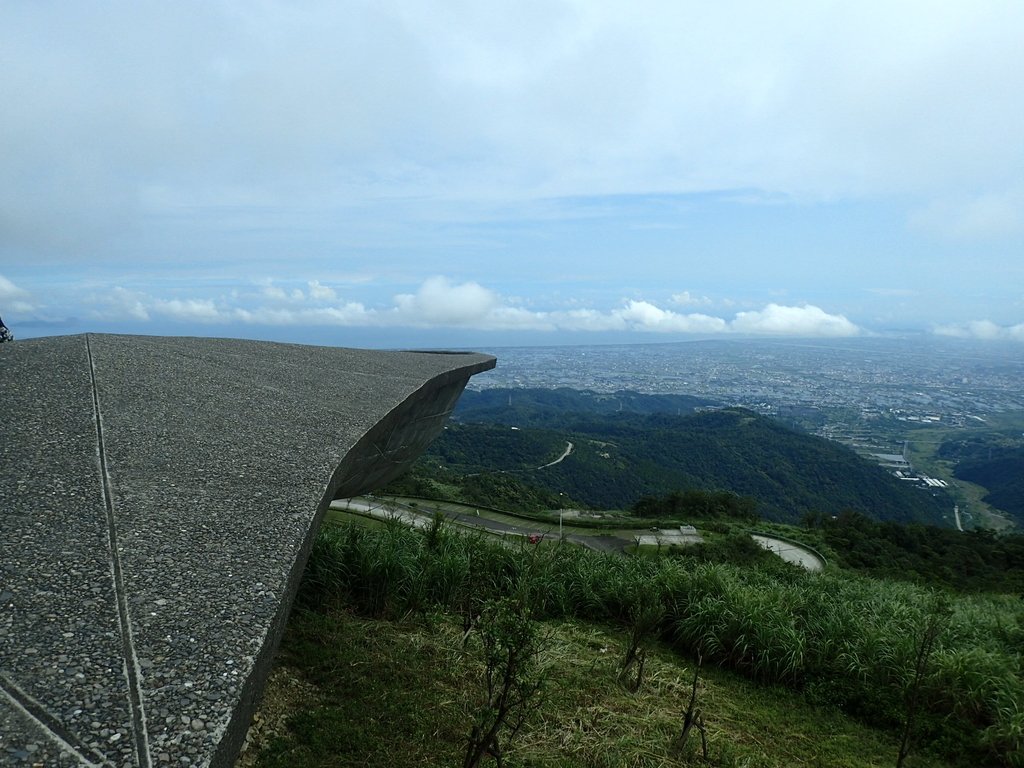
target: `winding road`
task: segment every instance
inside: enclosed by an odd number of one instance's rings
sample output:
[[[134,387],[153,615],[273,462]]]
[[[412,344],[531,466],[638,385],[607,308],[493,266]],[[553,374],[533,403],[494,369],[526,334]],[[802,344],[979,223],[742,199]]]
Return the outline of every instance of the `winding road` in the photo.
[[[546,464],[537,467],[537,469],[543,469],[560,463],[571,454],[574,448],[574,444],[570,441],[567,441],[567,446],[563,453],[555,460]]]
[[[361,498],[351,499],[337,499],[329,506],[333,510],[367,515],[382,520],[397,519],[413,527],[426,528],[432,524],[433,515],[398,502]],[[558,541],[558,534],[551,526],[524,520],[524,525],[516,525],[466,513],[444,511],[444,515],[448,520],[469,528],[483,529],[502,535],[521,537],[538,536],[543,539]],[[617,554],[623,554],[629,540],[617,536],[605,534],[588,535],[568,533],[564,536],[565,540],[596,551]]]
[[[752,534],[752,538],[764,548],[788,562],[798,565],[811,572],[818,572],[823,570],[825,564],[822,558],[813,552],[794,543],[776,538],[758,534]]]
[[[428,528],[433,522],[433,513],[406,503],[369,497],[336,500],[329,506],[333,510],[363,514],[383,520],[396,519],[416,528]],[[526,537],[536,536],[548,540],[558,540],[558,534],[551,525],[524,520],[522,526],[466,512],[458,512],[450,510],[443,510],[446,519],[467,528],[483,529],[503,536]],[[793,542],[761,534],[751,534],[751,538],[764,548],[788,562],[798,565],[811,572],[822,571],[826,562],[814,552]],[[638,530],[618,530],[617,535],[568,533],[564,536],[565,540],[596,551],[622,555],[634,536],[645,532]],[[571,453],[572,442],[564,454],[555,463]]]

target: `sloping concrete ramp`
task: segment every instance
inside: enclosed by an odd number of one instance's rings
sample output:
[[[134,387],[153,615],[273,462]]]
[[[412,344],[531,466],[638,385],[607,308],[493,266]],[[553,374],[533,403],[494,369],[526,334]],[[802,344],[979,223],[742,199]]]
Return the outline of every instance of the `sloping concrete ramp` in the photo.
[[[376,352],[231,340],[91,335],[28,340],[0,347],[0,766],[230,766],[236,756],[267,673],[319,523],[331,500],[372,490],[401,472],[440,431],[470,375],[494,367],[494,358],[477,354]]]

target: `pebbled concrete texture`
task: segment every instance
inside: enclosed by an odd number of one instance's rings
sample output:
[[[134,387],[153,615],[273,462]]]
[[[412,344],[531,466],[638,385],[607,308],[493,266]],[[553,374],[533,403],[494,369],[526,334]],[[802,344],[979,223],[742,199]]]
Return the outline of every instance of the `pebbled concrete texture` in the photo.
[[[494,367],[494,357],[473,354],[364,351],[234,340],[90,335],[28,340],[0,346],[0,376],[4,386],[0,431],[0,765],[231,766],[245,734],[322,515],[332,500],[370,491],[403,471],[441,429],[470,375]]]

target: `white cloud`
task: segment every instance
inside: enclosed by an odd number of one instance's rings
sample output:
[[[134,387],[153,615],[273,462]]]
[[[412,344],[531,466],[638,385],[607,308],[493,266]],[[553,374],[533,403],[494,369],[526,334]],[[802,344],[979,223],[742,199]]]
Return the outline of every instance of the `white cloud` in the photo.
[[[842,315],[829,314],[820,308],[812,305],[796,306],[785,306],[772,303],[766,306],[763,310],[742,312],[738,313],[731,324],[732,331],[747,334],[759,334],[844,337],[857,335],[861,332],[859,328]]]
[[[0,309],[5,310],[9,309],[16,312],[27,313],[34,311],[36,307],[31,300],[31,294],[27,291],[19,287],[10,280],[4,276],[0,274]]]
[[[103,320],[118,320],[127,319],[139,321],[146,321],[150,319],[146,304],[148,297],[141,293],[130,291],[120,286],[115,286],[110,291],[103,294],[92,294],[86,301],[100,307],[89,312],[92,317]]]
[[[297,326],[341,326],[354,327],[383,325],[379,313],[368,309],[360,302],[349,302],[330,307],[298,308],[263,307],[254,309],[240,308],[223,308],[218,310],[218,321],[223,322],[240,322],[253,325]]]
[[[295,291],[267,284],[260,293],[229,293],[217,298],[159,298],[117,287],[103,295],[93,297],[92,302],[103,307],[92,315],[102,319],[127,319],[145,321],[157,316],[182,322],[223,323],[239,322],[256,325],[387,327],[453,327],[480,330],[618,332],[669,334],[725,334],[730,333],[814,336],[848,336],[860,333],[859,328],[842,316],[829,314],[814,306],[795,307],[770,304],[760,311],[740,312],[731,320],[700,313],[679,313],[644,300],[626,299],[621,306],[606,310],[584,307],[567,310],[530,310],[473,281],[458,283],[440,275],[425,280],[416,292],[395,295],[389,305],[368,308],[364,303],[339,300],[336,295],[326,304],[327,293],[317,281],[311,281],[305,303],[292,302]],[[313,305],[309,304],[318,295],[322,298]]]
[[[713,303],[711,299],[706,296],[697,296],[692,294],[688,291],[682,291],[671,296],[672,303],[684,306],[708,306]]]
[[[276,284],[270,280],[262,281],[262,288],[261,293],[265,298],[277,303],[292,304],[300,304],[305,302],[307,297],[301,288],[295,287],[290,289],[286,289]]]
[[[493,310],[499,308],[499,297],[493,292],[474,282],[455,284],[445,277],[435,276],[426,280],[416,294],[402,294],[395,297],[396,311],[406,323],[418,325],[467,326],[489,326],[488,320]]]
[[[28,292],[20,288],[7,278],[0,274],[0,300],[5,301],[16,299],[24,298],[28,296]]]
[[[958,316],[1003,316],[994,282],[1019,277],[1019,242],[997,242],[1024,229],[1024,3],[1011,0],[824,3],[530,0],[428,4],[396,0],[360,3],[211,0],[180,3],[0,3],[0,105],[0,262],[51,306],[65,307],[50,286],[89,285],[97,273],[167,300],[212,300],[217,313],[274,306],[283,322],[307,309],[348,307],[344,297],[363,270],[404,295],[396,304],[359,294],[367,322],[499,328],[598,327],[661,330],[716,327],[687,311],[718,314],[725,323],[754,296],[786,304],[795,300],[764,292],[775,286],[824,303],[867,286],[921,282],[913,323],[944,321],[940,296],[964,286],[989,302]],[[231,280],[252,272],[295,276],[265,286],[261,299],[162,294],[161,278],[194,285],[203,277]],[[521,304],[474,287],[408,288],[438,271],[486,280],[526,299]],[[540,296],[586,291],[582,314],[519,310]],[[971,242],[972,250],[934,249],[921,230]],[[657,298],[659,313],[609,304],[610,297]],[[211,318],[210,306],[182,304],[162,312]],[[151,300],[116,311],[160,314]],[[31,307],[33,298],[7,299],[6,309]],[[719,299],[721,289],[745,298],[733,306]],[[912,207],[912,232],[895,231]]]
[[[745,189],[815,197],[876,196],[907,191],[934,198],[965,187],[993,195],[1024,171],[1024,51],[1020,45],[1024,6],[1014,2],[881,2],[797,4],[644,2],[517,2],[435,4],[240,3],[214,0],[183,4],[1,4],[0,47],[6,56],[0,99],[7,109],[0,125],[0,205],[8,230],[23,241],[112,229],[149,214],[259,206],[302,206],[399,196],[464,200]],[[968,216],[966,226],[987,228],[1005,217],[1007,209],[984,204]]]
[[[222,322],[225,318],[223,313],[211,299],[174,299],[170,300],[155,300],[149,309],[154,312],[176,320],[187,321],[196,321],[206,323]]]
[[[552,312],[549,316],[553,328],[558,330],[596,332],[603,331],[618,331],[625,330],[625,324],[622,318],[614,313],[602,312],[598,310],[586,308],[578,308],[571,310]]]
[[[336,290],[317,279],[309,280],[304,282],[305,289],[295,286],[280,285],[282,281],[278,281],[268,278],[255,281],[261,296],[275,303],[295,306],[304,304],[321,305],[328,305],[338,300],[338,294]],[[348,281],[354,283],[365,283],[371,279],[366,276],[355,275]]]
[[[933,331],[936,335],[963,338],[986,340],[1003,340],[1024,341],[1024,323],[1008,326],[1001,326],[989,320],[976,320],[963,324],[953,324],[936,326]]]
[[[330,301],[336,299],[336,294],[334,290],[328,286],[323,285],[317,280],[312,280],[307,283],[310,297],[317,301]]]
[[[262,292],[266,298],[275,301],[286,301],[288,296],[285,290],[278,286],[268,284],[263,287]]]
[[[646,301],[629,301],[624,308],[612,312],[622,318],[629,330],[684,333],[719,333],[727,330],[727,323],[722,319],[701,314],[683,314],[661,309]]]

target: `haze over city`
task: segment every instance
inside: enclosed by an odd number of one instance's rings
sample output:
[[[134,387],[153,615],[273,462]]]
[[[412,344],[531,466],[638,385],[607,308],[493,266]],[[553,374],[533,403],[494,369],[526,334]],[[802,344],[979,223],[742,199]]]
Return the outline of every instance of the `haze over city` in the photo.
[[[255,337],[330,344],[400,346],[578,343],[743,336],[842,337],[918,333],[1024,343],[1024,5],[1016,2],[787,3],[517,2],[7,3],[0,7],[0,144],[0,315],[19,337],[91,331]]]

